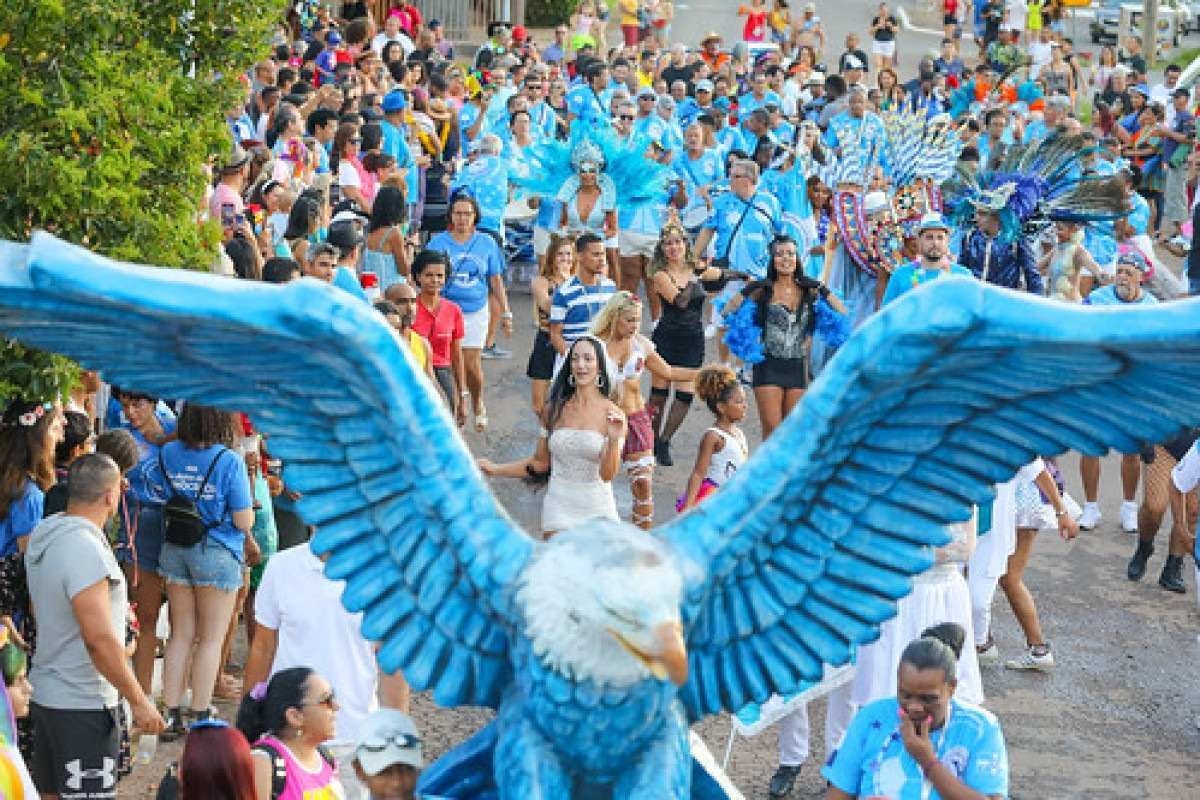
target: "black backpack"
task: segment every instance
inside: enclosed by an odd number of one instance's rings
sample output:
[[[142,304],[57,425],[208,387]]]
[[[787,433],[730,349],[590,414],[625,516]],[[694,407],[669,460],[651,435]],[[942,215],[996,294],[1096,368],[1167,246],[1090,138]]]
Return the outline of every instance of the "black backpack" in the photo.
[[[170,496],[164,507],[165,530],[164,537],[166,542],[182,547],[191,547],[203,541],[210,529],[216,526],[219,522],[209,523],[200,513],[196,503],[201,498],[218,461],[229,448],[223,448],[213,459],[197,491],[195,498],[191,498],[176,492],[163,462],[161,448],[158,454],[158,462]]]
[[[286,762],[278,750],[268,742],[258,741],[251,749],[266,753],[271,760],[272,766],[271,799],[274,800],[281,795],[286,785],[287,771]],[[332,767],[336,767],[336,761],[330,752],[323,746],[318,746],[317,750],[321,757]]]

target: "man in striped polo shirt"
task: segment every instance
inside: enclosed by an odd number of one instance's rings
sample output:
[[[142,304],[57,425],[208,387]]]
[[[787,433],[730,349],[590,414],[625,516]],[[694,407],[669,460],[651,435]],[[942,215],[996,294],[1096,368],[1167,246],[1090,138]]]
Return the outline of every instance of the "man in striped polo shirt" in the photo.
[[[572,342],[588,332],[592,320],[616,291],[616,284],[606,276],[607,268],[606,253],[603,240],[595,234],[585,232],[575,242],[576,260],[575,274],[557,288],[552,298],[549,321],[549,335],[551,344],[558,354],[555,367],[556,374]]]

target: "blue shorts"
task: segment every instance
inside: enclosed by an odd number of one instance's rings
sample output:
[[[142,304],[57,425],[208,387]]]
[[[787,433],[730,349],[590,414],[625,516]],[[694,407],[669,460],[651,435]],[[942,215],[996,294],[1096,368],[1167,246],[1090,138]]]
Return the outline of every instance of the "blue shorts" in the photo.
[[[243,566],[230,550],[215,541],[210,536],[192,547],[182,547],[169,543],[164,543],[159,563],[160,571],[168,583],[180,584],[195,587],[211,587],[223,591],[235,592],[243,586]]]
[[[126,528],[123,513],[118,513],[119,524],[117,554],[118,561],[123,564],[136,563],[139,570],[154,573],[161,573],[160,564],[161,553],[164,543],[164,526],[163,505],[139,503],[127,494],[125,499],[131,515],[136,515],[134,543],[131,550],[129,543],[129,534]]]

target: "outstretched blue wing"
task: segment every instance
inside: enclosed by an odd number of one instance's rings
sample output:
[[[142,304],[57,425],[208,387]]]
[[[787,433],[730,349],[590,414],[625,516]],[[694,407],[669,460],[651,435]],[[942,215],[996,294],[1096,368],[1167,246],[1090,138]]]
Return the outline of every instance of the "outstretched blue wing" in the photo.
[[[28,246],[0,242],[0,333],[37,347],[69,355],[125,387],[246,412],[269,437],[272,452],[284,459],[286,485],[302,494],[298,510],[318,531],[310,546],[328,556],[326,575],[347,581],[342,601],[352,611],[363,611],[363,634],[382,644],[378,660],[387,671],[402,669],[413,687],[432,690],[437,703],[496,705],[511,676],[507,642],[516,623],[510,586],[534,545],[503,513],[479,476],[440,401],[384,321],[369,306],[341,290],[307,279],[282,287],[185,272],[117,264],[39,232]]]
[[[1006,480],[1036,455],[1053,455],[1071,449],[1098,456],[1111,447],[1129,453],[1200,421],[1200,300],[1122,310],[1073,307],[960,279],[945,279],[915,290],[883,310],[852,336],[787,420],[719,494],[658,531],[676,551],[685,569],[685,623],[692,678],[681,694],[694,718],[764,700],[772,693],[789,695],[801,679],[819,680],[823,663],[845,664],[852,644],[872,641],[915,575],[932,564],[927,546],[945,543],[944,524],[969,518],[972,504],[991,502],[993,484]]]

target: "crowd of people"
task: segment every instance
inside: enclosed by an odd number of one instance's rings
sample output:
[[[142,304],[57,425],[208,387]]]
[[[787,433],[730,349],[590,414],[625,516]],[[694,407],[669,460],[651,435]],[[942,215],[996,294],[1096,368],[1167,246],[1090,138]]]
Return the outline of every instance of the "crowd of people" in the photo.
[[[489,430],[487,361],[514,357],[504,346],[518,324],[536,331],[525,371],[539,432],[530,457],[501,465],[478,453],[482,473],[545,486],[538,538],[555,536],[586,518],[624,519],[647,529],[670,512],[654,506],[654,470],[675,466],[672,442],[698,396],[711,414],[675,512],[710,500],[750,456],[742,425],[752,395],[763,441],[779,427],[847,333],[907,291],[952,273],[1076,305],[1144,304],[1200,292],[1200,256],[1189,247],[1195,216],[1195,101],[1174,63],[1156,77],[1133,39],[1089,62],[1064,34],[1060,1],[943,2],[944,38],[934,52],[905,54],[912,78],[901,80],[898,20],[885,2],[840,48],[828,40],[815,6],[753,0],[736,9],[745,27],[731,48],[716,31],[691,44],[671,39],[671,0],[618,0],[615,8],[585,0],[540,44],[526,28],[493,21],[480,45],[447,41],[442,25],[405,0],[381,3],[293,4],[270,54],[245,72],[246,100],[227,112],[231,151],[215,164],[203,216],[224,231],[219,274],[283,284],[305,277],[332,284],[375,306],[461,427]],[[46,797],[112,797],[143,741],[185,739],[184,753],[161,789],[185,798],[411,798],[423,758],[403,676],[384,674],[317,555],[269,445],[247,417],[107,384],[90,372],[69,399],[14,399],[0,425],[0,666],[18,724],[23,786]],[[1008,763],[998,721],[984,709],[983,667],[1000,659],[990,626],[993,594],[1002,587],[1028,645],[1004,665],[1015,670],[1050,670],[1055,660],[1023,577],[1038,529],[1057,528],[1066,539],[1099,525],[1099,459],[1082,458],[1083,507],[1069,498],[1055,462],[1039,458],[998,488],[995,503],[958,527],[876,642],[857,651],[857,678],[828,698],[829,798],[880,796],[1006,796]],[[1127,577],[1142,579],[1168,506],[1174,515],[1160,586],[1185,593],[1184,561],[1193,551],[1200,456],[1188,435],[1121,460],[1121,528],[1138,536]],[[1102,181],[1121,212],[1030,227],[1028,213],[962,176],[1000,175],[1035,152],[1074,181]],[[809,753],[807,710],[801,705],[784,719],[771,797],[788,796]],[[534,319],[515,320],[509,291],[528,282]],[[943,161],[915,173],[903,136]],[[634,502],[626,513],[612,491],[624,468]],[[1160,258],[1188,256],[1182,284]],[[239,629],[250,646],[244,665],[231,663]],[[241,701],[233,724],[221,718],[216,701]]]

